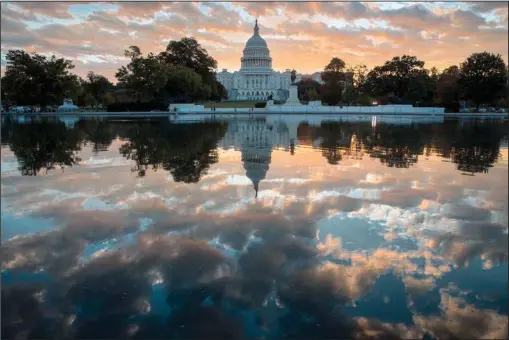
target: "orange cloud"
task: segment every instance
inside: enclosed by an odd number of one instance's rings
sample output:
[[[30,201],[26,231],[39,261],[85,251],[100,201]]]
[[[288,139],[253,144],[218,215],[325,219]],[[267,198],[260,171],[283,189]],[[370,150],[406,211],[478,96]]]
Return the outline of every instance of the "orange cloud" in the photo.
[[[84,75],[90,70],[104,74],[113,80],[116,70],[128,61],[123,58],[123,51],[131,45],[138,45],[144,53],[162,51],[169,40],[190,36],[196,37],[217,61],[219,68],[238,69],[244,43],[251,35],[254,18],[259,17],[260,32],[269,44],[275,70],[293,68],[304,73],[322,70],[332,57],[341,57],[349,64],[365,64],[369,67],[374,67],[397,55],[412,54],[425,61],[427,67],[435,66],[441,69],[461,62],[472,53],[486,50],[508,59],[507,18],[507,6],[458,3],[456,7],[425,4],[398,5],[371,3],[294,2],[288,3],[267,2],[201,3],[190,2],[160,3],[150,2],[130,3],[88,3],[93,8],[84,15],[76,16],[77,7],[83,14],[83,7],[73,3],[2,3],[2,54],[10,49],[19,48],[42,53],[53,53],[74,59],[77,74]]]

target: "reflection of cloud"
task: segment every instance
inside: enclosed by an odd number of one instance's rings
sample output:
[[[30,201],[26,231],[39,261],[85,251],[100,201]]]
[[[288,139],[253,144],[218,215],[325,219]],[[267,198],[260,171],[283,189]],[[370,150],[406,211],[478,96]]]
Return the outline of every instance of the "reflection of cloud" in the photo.
[[[42,270],[56,275],[60,275],[65,273],[76,265],[79,256],[84,248],[84,241],[71,234],[57,230],[41,235],[31,235],[13,238],[7,242],[2,242],[2,248],[3,252],[2,261],[2,269],[20,269],[37,272]]]
[[[6,276],[20,274],[52,278],[46,290],[25,291],[26,299],[8,292],[4,316],[12,338],[28,330],[30,335],[45,320],[31,294],[60,310],[51,316],[57,325],[73,325],[61,331],[71,337],[203,338],[210,335],[239,337],[246,328],[260,330],[260,337],[280,336],[271,332],[276,326],[283,334],[314,338],[337,338],[338,334],[348,338],[418,337],[426,331],[441,336],[462,335],[462,324],[471,317],[481,336],[503,336],[496,327],[499,317],[495,312],[463,308],[464,303],[443,299],[443,314],[434,316],[416,316],[416,325],[391,324],[364,318],[352,319],[341,312],[342,306],[365,297],[382,275],[392,273],[401,278],[411,299],[431,291],[436,294],[435,280],[454,268],[449,263],[466,264],[478,255],[485,260],[485,268],[507,261],[507,221],[502,208],[508,204],[502,189],[507,186],[496,165],[487,177],[464,178],[440,162],[419,160],[410,171],[382,167],[378,160],[343,160],[341,168],[325,166],[320,152],[306,150],[303,157],[290,161],[293,156],[275,149],[269,177],[263,181],[256,201],[239,158],[223,158],[195,185],[176,183],[164,171],[153,172],[141,179],[133,179],[129,165],[113,166],[117,150],[104,152],[100,161],[90,156],[91,148],[84,147],[79,153],[98,167],[73,167],[62,172],[30,179],[14,176],[2,177],[2,204],[20,215],[18,223],[28,223],[27,215],[34,219],[46,219],[57,230],[9,239],[3,245],[2,267]],[[163,308],[171,310],[170,319],[156,320]],[[346,229],[362,242],[349,242]],[[374,233],[366,237],[360,223]]]
[[[489,210],[481,208],[475,207],[465,204],[448,204],[443,206],[445,213],[444,215],[449,218],[456,219],[471,221],[477,221],[488,220],[491,214]]]
[[[466,266],[474,257],[481,256],[485,261],[485,266],[490,267],[494,264],[506,263],[508,259],[508,247],[507,226],[486,222],[467,222],[461,224],[458,231],[440,235],[435,237],[430,240],[429,245],[433,248],[439,248],[441,252],[442,256],[451,260],[456,264],[460,266]]]
[[[495,311],[486,309],[484,310],[478,309],[459,298],[450,295],[442,290],[440,307],[444,315],[436,316],[414,316],[414,323],[437,338],[444,339],[458,338],[463,339],[469,339],[474,338],[481,339],[506,339],[508,335],[508,323],[507,316],[500,315]]]
[[[433,200],[437,198],[436,192],[424,190],[414,189],[402,188],[389,191],[384,191],[380,199],[380,203],[394,206],[398,206],[404,208],[408,208],[419,205],[423,199],[428,199]]]
[[[406,289],[411,295],[423,295],[435,287],[435,282],[431,277],[419,279],[412,276],[405,276],[403,279]]]
[[[218,250],[209,246],[206,242],[200,241],[193,241],[186,238],[179,237],[157,238],[141,237],[138,244],[143,255],[143,262],[147,261],[151,265],[158,265],[165,279],[165,283],[172,289],[177,289],[204,282],[215,280],[230,274],[232,270],[232,262]],[[168,268],[167,264],[171,264]]]
[[[402,323],[395,324],[385,323],[373,319],[369,319],[361,317],[356,319],[356,321],[360,330],[355,338],[364,339],[418,339],[422,338],[424,332],[421,330],[414,326],[409,326]]]

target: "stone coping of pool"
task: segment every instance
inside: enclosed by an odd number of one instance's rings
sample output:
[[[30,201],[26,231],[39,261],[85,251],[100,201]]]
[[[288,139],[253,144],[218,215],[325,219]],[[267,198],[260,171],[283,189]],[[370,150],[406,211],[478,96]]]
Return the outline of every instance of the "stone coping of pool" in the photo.
[[[397,113],[385,112],[371,113],[367,112],[335,113],[320,112],[314,113],[290,112],[268,112],[264,111],[242,112],[191,112],[179,113],[178,116],[215,117],[254,117],[279,116],[293,115],[300,116],[318,116],[322,117],[331,116],[357,116],[361,117],[366,116],[406,116],[427,117],[431,116],[460,117],[509,118],[508,113],[437,113],[433,114],[427,113]],[[2,112],[1,115],[6,116],[10,115],[15,116],[65,116],[96,117],[105,116],[130,117],[165,117],[174,116],[174,113],[165,111],[157,112],[92,112],[40,112],[32,113]]]

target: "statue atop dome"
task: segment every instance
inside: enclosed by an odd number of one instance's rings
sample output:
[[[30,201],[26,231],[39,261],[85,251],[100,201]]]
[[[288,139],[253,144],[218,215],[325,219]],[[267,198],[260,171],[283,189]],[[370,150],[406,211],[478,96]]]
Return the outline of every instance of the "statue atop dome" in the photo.
[[[254,35],[259,35],[259,29],[257,21],[257,18],[255,21],[254,31]]]

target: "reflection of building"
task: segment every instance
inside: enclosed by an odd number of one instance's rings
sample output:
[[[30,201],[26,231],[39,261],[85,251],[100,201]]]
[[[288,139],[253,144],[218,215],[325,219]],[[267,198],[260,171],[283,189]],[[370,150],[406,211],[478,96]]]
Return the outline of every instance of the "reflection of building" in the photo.
[[[68,129],[72,129],[74,127],[75,123],[79,121],[80,120],[78,116],[60,116],[59,119],[60,121],[64,122],[66,126]]]
[[[257,196],[260,181],[264,179],[269,168],[273,148],[281,148],[287,151],[291,151],[294,145],[296,137],[290,134],[291,131],[285,123],[281,121],[268,122],[264,120],[234,120],[229,123],[228,129],[221,143],[223,148],[229,148],[233,146],[235,150],[241,151],[241,158],[247,176],[252,182]]]
[[[277,72],[272,69],[272,59],[270,56],[270,51],[265,40],[260,36],[257,22],[255,23],[253,36],[246,43],[241,60],[241,70],[230,73],[225,69],[221,72],[217,74],[217,79],[228,91],[229,100],[267,100],[270,95],[275,99],[285,100],[287,98],[281,98],[288,89],[291,83],[291,71],[287,69],[284,73]],[[300,76],[297,75],[296,82],[300,80]]]

